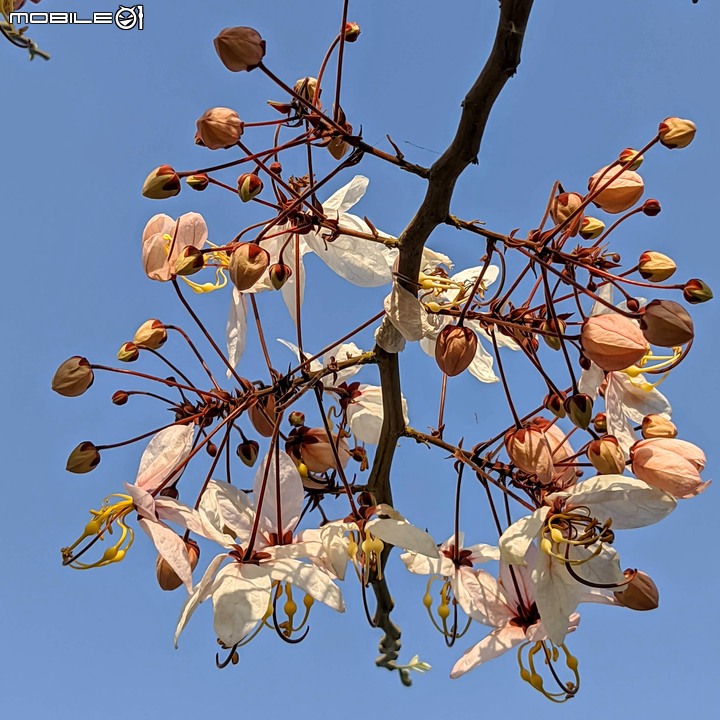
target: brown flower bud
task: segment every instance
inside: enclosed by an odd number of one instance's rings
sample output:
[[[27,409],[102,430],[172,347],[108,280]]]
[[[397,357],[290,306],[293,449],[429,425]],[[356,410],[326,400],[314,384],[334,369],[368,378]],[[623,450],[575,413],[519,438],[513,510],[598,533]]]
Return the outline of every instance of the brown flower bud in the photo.
[[[61,364],[57,370],[52,380],[51,387],[57,393],[66,397],[75,397],[83,394],[92,384],[94,380],[94,374],[89,362],[86,358],[79,356],[73,356]]]
[[[598,412],[592,420],[594,429],[599,433],[607,433],[607,421],[606,414],[602,412]]]
[[[274,161],[268,166],[268,170],[272,173],[276,175],[282,175],[282,165],[279,161]]]
[[[207,109],[196,123],[198,135],[204,146],[212,150],[230,148],[237,143],[243,133],[244,126],[236,111],[222,107]]]
[[[303,412],[295,411],[290,414],[288,420],[290,425],[294,427],[302,427],[305,423],[305,416]]]
[[[593,199],[594,204],[606,212],[613,214],[622,212],[632,207],[640,198],[644,191],[644,184],[641,176],[632,171],[626,170],[618,175],[618,167],[605,167],[600,170],[589,179],[588,188],[590,192],[606,185],[611,178],[615,178]]]
[[[633,570],[625,570],[624,575],[629,582],[622,591],[614,592],[615,599],[623,606],[636,611],[645,611],[657,608],[659,603],[659,592],[657,587],[653,581],[648,575],[641,571]]]
[[[273,287],[277,290],[281,289],[283,286],[292,275],[292,269],[287,265],[283,263],[275,263],[268,268],[269,279]]]
[[[171,591],[180,587],[183,583],[176,573],[169,564],[162,556],[158,555],[156,563],[156,575],[158,583],[161,589],[165,591]],[[196,542],[190,539],[183,540],[188,553],[191,570],[195,569],[198,563],[200,554],[200,549]]]
[[[560,350],[562,346],[562,342],[560,336],[564,334],[566,329],[566,324],[563,320],[559,318],[556,320],[552,318],[542,323],[541,329],[546,333],[553,333],[551,334],[543,334],[543,340],[550,348],[556,351]]]
[[[196,273],[204,267],[204,255],[201,250],[192,245],[188,245],[183,248],[178,255],[175,262],[175,274],[181,276],[188,276]]]
[[[328,142],[327,148],[333,158],[339,161],[346,154],[350,147],[343,137],[339,136],[335,136]]]
[[[199,191],[204,191],[208,187],[209,183],[209,176],[203,173],[199,173],[186,177],[186,184],[194,190]]]
[[[309,472],[322,473],[337,467],[333,446],[327,432],[324,428],[297,428],[290,433],[286,446],[286,451],[295,459],[296,463],[300,462],[304,464]],[[342,467],[346,466],[350,458],[350,452],[347,442],[344,437],[333,434],[332,438]]]
[[[465,370],[471,363],[475,356],[478,341],[476,335],[471,329],[464,326],[445,326],[438,335],[435,348],[435,359],[442,372],[449,376],[456,376]]]
[[[663,282],[672,276],[678,267],[671,258],[661,253],[653,251],[646,251],[641,254],[638,264],[638,269],[641,276],[646,280],[653,282]]]
[[[136,332],[132,342],[138,347],[154,350],[158,349],[167,341],[167,331],[163,323],[156,319],[150,319],[143,323]]]
[[[555,225],[560,225],[569,217],[581,207],[583,200],[582,196],[577,193],[565,193],[558,194],[553,200],[550,207],[550,215]],[[578,214],[571,223],[571,236],[577,235],[582,224],[583,216],[582,212]]]
[[[598,238],[605,230],[605,223],[598,219],[589,216],[585,216],[580,224],[579,235],[586,240]]]
[[[230,258],[228,270],[231,280],[239,291],[245,291],[250,289],[262,276],[269,265],[270,257],[269,253],[257,244],[248,242],[239,244],[233,251]]]
[[[244,173],[238,177],[237,183],[238,195],[243,202],[248,202],[255,198],[263,190],[263,183],[260,177],[254,173]]]
[[[698,304],[706,302],[713,299],[713,293],[710,287],[702,280],[695,278],[686,282],[683,288],[683,296],[686,301],[691,304]]]
[[[565,401],[564,406],[568,417],[573,424],[584,430],[589,427],[592,417],[593,400],[590,396],[582,393],[578,393],[568,397]]]
[[[171,166],[167,165],[162,165],[154,170],[147,176],[142,189],[142,195],[150,199],[166,199],[178,195],[181,190],[181,184],[179,176]]]
[[[581,334],[581,341],[584,354],[602,369],[608,371],[615,371],[625,369],[641,359],[647,351],[647,344],[638,324],[617,313],[606,313],[588,317],[583,324]]]
[[[545,398],[544,407],[558,418],[563,418],[567,415],[564,406],[564,398],[556,393],[551,393]]]
[[[317,82],[316,78],[308,76],[297,80],[293,88],[294,92],[308,102],[313,102],[317,86]]]
[[[113,394],[111,399],[112,403],[118,406],[121,406],[127,403],[129,398],[129,394],[125,391],[119,390]]]
[[[138,359],[140,352],[138,346],[131,342],[125,342],[118,351],[117,358],[120,362],[133,362]]]
[[[258,399],[257,403],[249,409],[248,414],[251,422],[256,431],[264,437],[272,437],[277,416],[275,408],[276,404],[274,395],[267,395]]]
[[[642,155],[632,148],[626,148],[620,153],[619,158],[620,163],[624,165],[629,162],[632,161],[630,165],[625,169],[633,171],[637,169],[642,163],[644,159]]]
[[[504,437],[505,448],[511,461],[520,469],[527,473],[536,475],[540,484],[547,485],[552,481],[554,473],[554,465],[552,451],[546,435],[542,427],[537,424],[531,424],[530,426],[510,431]]]
[[[232,72],[249,71],[259,66],[266,52],[266,43],[257,31],[248,27],[224,28],[214,40],[215,50],[223,64]]]
[[[344,29],[344,37],[346,42],[355,42],[358,38],[361,33],[360,27],[357,23],[353,22],[346,22]]]
[[[623,474],[625,467],[625,456],[616,438],[611,435],[605,435],[599,439],[591,442],[588,446],[586,454],[593,467],[601,474]]]
[[[76,446],[68,458],[66,465],[66,470],[73,473],[81,474],[91,472],[99,463],[101,458],[98,450],[92,442],[85,441]]]
[[[673,347],[685,344],[694,338],[694,328],[692,319],[685,309],[676,302],[667,300],[652,300],[643,310],[640,319],[640,327],[644,336],[651,344],[663,347]]]
[[[660,124],[658,130],[661,144],[670,149],[679,149],[688,146],[692,141],[696,133],[697,127],[692,121],[673,117],[664,119]]]
[[[659,201],[655,199],[647,199],[643,204],[641,209],[646,216],[653,217],[658,215],[661,211],[661,206]]]
[[[255,464],[259,451],[259,444],[253,440],[246,440],[237,446],[236,453],[241,460],[246,466],[251,467]]]
[[[650,414],[643,418],[641,426],[641,431],[643,438],[647,439],[652,438],[667,438],[671,439],[676,437],[678,433],[677,428],[669,419],[657,414]]]

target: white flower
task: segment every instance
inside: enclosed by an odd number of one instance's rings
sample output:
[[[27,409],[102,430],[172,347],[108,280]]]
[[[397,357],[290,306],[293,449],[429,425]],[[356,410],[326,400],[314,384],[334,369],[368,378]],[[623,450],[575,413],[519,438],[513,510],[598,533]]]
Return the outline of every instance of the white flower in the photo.
[[[381,387],[361,383],[353,394],[352,400],[347,407],[347,418],[351,430],[358,441],[370,444],[379,444],[383,421],[383,404]],[[406,399],[401,396],[402,409],[405,425],[409,423]]]

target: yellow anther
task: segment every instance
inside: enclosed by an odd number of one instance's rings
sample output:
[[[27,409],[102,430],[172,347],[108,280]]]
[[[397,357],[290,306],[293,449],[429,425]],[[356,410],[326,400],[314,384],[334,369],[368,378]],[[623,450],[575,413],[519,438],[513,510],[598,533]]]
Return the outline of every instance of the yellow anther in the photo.
[[[347,545],[347,550],[348,556],[354,560],[357,554],[358,549],[358,545],[354,540],[350,539]]]
[[[450,610],[449,605],[443,602],[437,607],[437,613],[439,617],[443,620],[447,620],[450,614]]]
[[[430,311],[435,313],[440,312],[441,308],[440,304],[436,302],[432,301],[425,303],[425,307]]]
[[[558,528],[552,527],[550,529],[550,535],[553,543],[559,544],[562,543],[565,539],[561,531]]]
[[[539,674],[535,673],[536,674],[532,674],[529,680],[530,684],[537,690],[542,691],[543,689],[543,679]]]
[[[548,555],[552,555],[552,544],[550,540],[546,537],[542,537],[540,541],[540,550]]]
[[[531,681],[531,674],[526,668],[522,667],[521,666],[520,672],[520,676],[523,681],[530,683]]]
[[[283,610],[287,617],[291,618],[297,611],[297,606],[295,602],[289,599],[283,606]]]
[[[433,601],[431,596],[430,593],[426,593],[423,597],[422,601],[424,606],[429,610],[432,606]]]
[[[304,606],[308,612],[314,603],[314,598],[311,596],[306,594],[304,597],[303,602]]]
[[[109,562],[113,562],[118,554],[119,550],[118,546],[107,547],[100,561],[102,563]]]

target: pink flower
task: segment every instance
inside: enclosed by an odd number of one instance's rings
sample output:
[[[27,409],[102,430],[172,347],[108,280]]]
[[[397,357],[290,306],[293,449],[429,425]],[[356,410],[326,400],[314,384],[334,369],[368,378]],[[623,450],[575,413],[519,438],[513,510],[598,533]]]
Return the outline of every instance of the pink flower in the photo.
[[[150,279],[167,282],[175,272],[176,263],[183,249],[189,245],[199,249],[207,242],[208,230],[205,221],[202,216],[197,213],[187,213],[179,217],[177,221],[164,214],[158,214],[151,218],[146,225],[142,237],[142,260],[145,271]]]

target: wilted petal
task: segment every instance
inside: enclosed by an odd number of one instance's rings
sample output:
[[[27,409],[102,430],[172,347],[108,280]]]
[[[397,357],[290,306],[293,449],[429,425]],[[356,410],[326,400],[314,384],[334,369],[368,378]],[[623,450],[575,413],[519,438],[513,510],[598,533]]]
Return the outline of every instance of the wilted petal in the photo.
[[[322,203],[323,209],[326,213],[334,213],[341,214],[345,213],[357,203],[365,194],[369,181],[367,177],[361,175],[357,175],[347,184],[334,193],[332,196]]]
[[[230,364],[233,368],[237,366],[245,350],[246,342],[247,324],[245,298],[234,286],[232,292],[232,297],[228,321],[226,327],[227,356]],[[229,369],[226,374],[231,378],[232,374]]]
[[[406,345],[406,341],[402,334],[392,323],[387,316],[384,316],[380,326],[375,331],[374,338],[378,346],[386,352],[393,354],[399,353],[403,351]]]
[[[385,310],[389,319],[407,341],[418,341],[432,331],[435,327],[429,322],[427,310],[417,297],[397,283],[394,283],[391,294],[386,297],[384,304]]]
[[[613,392],[616,392],[625,415],[634,423],[641,424],[645,415],[656,414],[668,419],[671,417],[671,407],[666,397],[643,378],[642,374],[633,379],[623,373],[611,373],[608,378],[608,393],[613,386]]]
[[[149,492],[153,491],[163,484],[171,484],[178,478],[182,471],[173,474],[173,470],[188,456],[191,450],[194,436],[194,425],[173,425],[158,432],[150,441],[141,458],[135,485]]]

